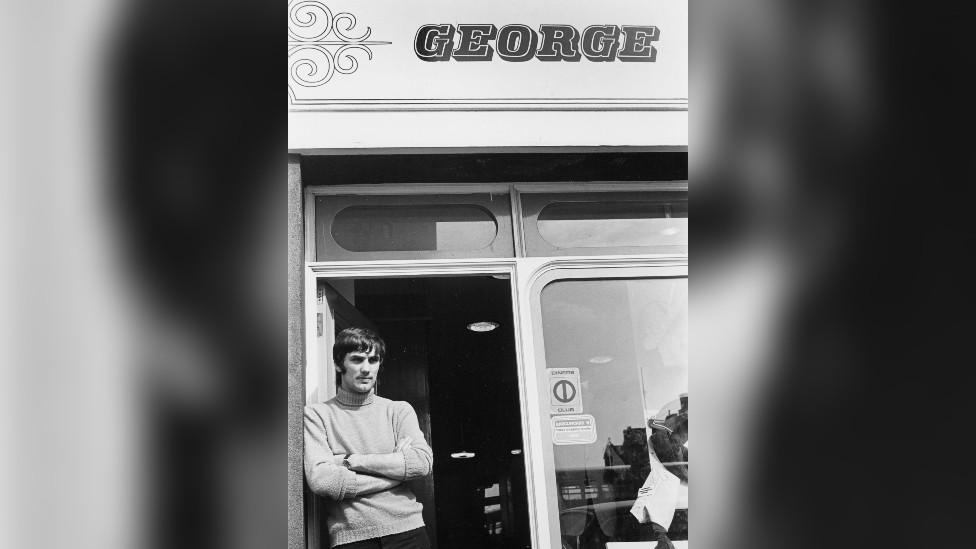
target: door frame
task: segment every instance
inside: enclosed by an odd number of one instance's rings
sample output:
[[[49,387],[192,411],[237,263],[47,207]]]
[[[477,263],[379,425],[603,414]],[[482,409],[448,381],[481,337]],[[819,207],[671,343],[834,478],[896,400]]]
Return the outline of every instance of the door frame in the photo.
[[[508,276],[512,306],[512,325],[519,385],[519,400],[523,450],[525,457],[527,479],[532,479],[535,474],[530,446],[535,431],[526,423],[527,412],[534,404],[526,401],[532,395],[526,391],[524,380],[529,377],[523,369],[523,350],[519,341],[522,330],[518,306],[519,298],[516,282],[518,261],[514,258],[472,259],[406,260],[334,262],[309,262],[305,268],[305,296],[306,326],[313,328],[316,324],[318,281],[336,279],[373,279],[435,277],[456,277],[490,275]],[[334,387],[327,381],[332,379],[331,359],[320,356],[316,330],[306,328],[306,380],[310,371],[318,371],[319,384],[325,381],[326,397],[334,395]],[[536,507],[545,500],[544,494],[540,497],[534,491],[535,483],[530,480],[527,487],[527,502],[529,509],[529,530],[532,547],[543,547],[537,539]],[[326,320],[324,330],[332,329]],[[311,392],[306,387],[306,396]],[[309,526],[317,528],[317,524]]]
[[[523,450],[525,458],[531,547],[538,549],[550,549],[554,541],[558,542],[558,522],[551,524],[549,508],[557,503],[549,501],[545,460],[544,434],[548,432],[543,422],[537,378],[536,345],[541,336],[534,325],[533,287],[554,271],[574,271],[581,277],[593,275],[618,277],[639,276],[667,276],[680,273],[687,277],[688,256],[684,254],[651,254],[638,256],[585,256],[466,259],[398,260],[327,262],[307,262],[305,267],[306,379],[310,371],[319,370],[318,380],[326,380],[326,397],[330,396],[332,370],[329,357],[320,357],[316,333],[317,289],[319,280],[344,279],[498,275],[507,275],[509,279],[518,380]],[[325,330],[331,329],[326,319]]]

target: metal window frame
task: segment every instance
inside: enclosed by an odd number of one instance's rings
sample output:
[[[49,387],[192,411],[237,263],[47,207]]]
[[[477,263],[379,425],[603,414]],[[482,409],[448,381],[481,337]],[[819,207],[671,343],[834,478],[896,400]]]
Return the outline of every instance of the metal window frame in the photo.
[[[569,182],[565,181],[549,182],[476,183],[464,182],[434,183],[392,183],[349,185],[316,185],[306,187],[304,201],[305,227],[305,260],[309,263],[316,263],[316,217],[315,198],[322,196],[376,196],[461,195],[480,193],[509,194],[511,203],[510,210],[515,257],[526,257],[526,251],[521,194],[568,193],[596,193],[664,191],[688,191],[688,180],[635,182],[614,181]]]
[[[315,334],[317,289],[319,281],[335,279],[497,275],[509,275],[511,282],[512,312],[519,383],[519,397],[526,472],[531,547],[549,549],[559,542],[558,512],[553,523],[550,508],[557,509],[555,485],[549,486],[544,437],[550,427],[542,419],[541,397],[538,388],[538,368],[545,363],[538,361],[537,354],[543,347],[541,327],[536,327],[538,295],[532,293],[552,280],[571,278],[617,278],[687,276],[688,253],[667,254],[525,257],[520,196],[525,193],[557,193],[642,191],[655,190],[688,190],[687,181],[635,182],[596,182],[504,183],[387,184],[312,186],[305,188],[305,325],[306,371],[323,368]],[[342,261],[315,261],[315,197],[335,195],[386,195],[469,194],[474,192],[508,192],[510,196],[515,257],[500,258]],[[331,380],[331,365],[319,378]]]

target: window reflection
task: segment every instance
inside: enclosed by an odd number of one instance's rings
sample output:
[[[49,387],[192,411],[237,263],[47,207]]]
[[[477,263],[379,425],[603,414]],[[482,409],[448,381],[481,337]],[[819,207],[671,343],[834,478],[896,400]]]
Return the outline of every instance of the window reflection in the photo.
[[[555,202],[545,207],[540,213],[537,220],[539,233],[548,243],[558,248],[631,247],[643,247],[659,245],[679,245],[687,242],[687,207],[685,203],[674,204],[644,201],[628,202]]]
[[[641,191],[581,192],[577,193],[543,193],[525,192],[520,195],[522,207],[525,249],[528,256],[601,255],[644,253],[673,253],[686,251],[688,240],[688,211],[687,190],[649,190]]]
[[[336,215],[331,228],[331,233],[337,244],[348,251],[359,252],[398,251],[440,251],[477,250],[490,246],[497,233],[497,225],[492,215],[485,209],[472,205],[413,205],[409,206],[354,206],[343,209]]]
[[[550,283],[541,291],[541,307],[547,369],[579,369],[580,415],[592,416],[597,442],[552,444],[558,498],[559,519],[563,546],[578,549],[602,548],[611,541],[687,540],[688,420],[687,371],[687,284],[684,278],[666,279],[569,280]],[[550,403],[548,393],[542,402]]]

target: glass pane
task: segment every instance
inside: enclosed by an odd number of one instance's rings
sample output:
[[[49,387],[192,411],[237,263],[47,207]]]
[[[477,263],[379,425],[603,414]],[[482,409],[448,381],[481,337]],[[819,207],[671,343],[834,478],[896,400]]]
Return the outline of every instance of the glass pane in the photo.
[[[609,541],[687,540],[688,416],[687,311],[687,280],[683,278],[659,279],[569,280],[552,282],[541,291],[541,308],[546,366],[543,402],[549,412],[562,546],[578,549],[604,548]]]
[[[485,209],[472,205],[437,205],[354,206],[343,209],[336,215],[331,227],[331,233],[337,244],[348,251],[359,252],[394,251],[435,251],[478,250],[491,245],[497,233],[497,225],[493,216]]]
[[[687,204],[644,201],[622,202],[557,202],[549,204],[540,212],[537,222],[540,235],[551,245],[560,248],[622,247],[631,246],[680,245],[687,242]]]

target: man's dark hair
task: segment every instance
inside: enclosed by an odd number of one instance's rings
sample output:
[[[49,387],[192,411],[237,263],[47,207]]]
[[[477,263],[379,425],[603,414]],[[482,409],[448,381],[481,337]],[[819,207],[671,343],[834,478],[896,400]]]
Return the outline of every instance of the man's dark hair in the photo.
[[[385,357],[385,343],[381,337],[374,332],[365,328],[353,327],[342,330],[336,337],[336,341],[333,347],[333,356],[334,362],[344,374],[343,362],[346,355],[351,352],[368,352],[373,349],[382,363]]]

